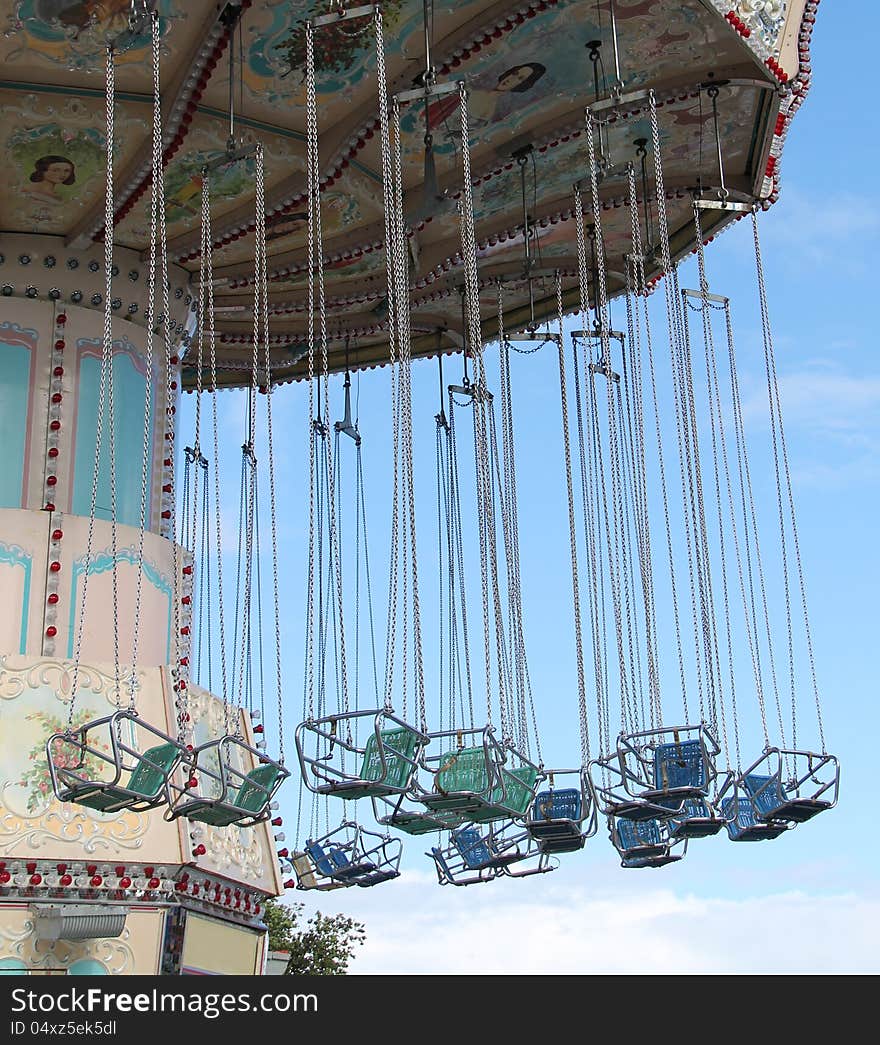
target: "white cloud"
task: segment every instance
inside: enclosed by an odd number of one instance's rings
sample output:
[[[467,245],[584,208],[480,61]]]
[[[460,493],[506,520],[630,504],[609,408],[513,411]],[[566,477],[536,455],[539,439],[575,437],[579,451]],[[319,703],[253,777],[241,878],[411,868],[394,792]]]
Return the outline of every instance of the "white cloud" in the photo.
[[[815,198],[796,189],[786,190],[778,203],[761,223],[762,253],[765,259],[772,255],[784,258],[789,266],[804,276],[815,265],[833,264],[838,275],[867,273],[874,263],[866,246],[861,252],[854,245],[867,243],[880,226],[880,217],[869,198],[844,192],[822,201],[822,205],[817,207]]]
[[[788,869],[754,868],[750,846],[736,867],[703,876],[697,887],[686,862],[658,871],[624,871],[608,860],[569,862],[552,874],[465,887],[439,886],[429,864],[404,870],[400,880],[371,889],[346,889],[327,894],[289,893],[286,902],[305,901],[307,911],[342,912],[365,923],[367,939],[350,966],[351,974],[626,974],[879,972],[880,963],[876,940],[880,922],[880,901],[869,887],[835,889],[834,882],[852,882],[853,867],[808,860]]]
[[[526,881],[502,881],[460,889],[428,886],[424,875],[408,875],[381,896],[357,897],[355,916],[367,921],[367,941],[351,966],[356,974],[728,973],[871,972],[880,970],[875,940],[880,917],[880,902],[856,894],[816,895],[801,890],[742,898],[700,897],[644,881],[649,872],[634,872],[647,887],[640,891],[580,886],[528,889]]]
[[[854,483],[875,481],[880,471],[880,375],[847,372],[828,360],[815,360],[795,370],[779,374],[779,380],[784,430],[789,438],[789,452],[796,482],[812,486],[842,486]],[[765,452],[766,434],[757,440],[752,436],[761,428],[769,428],[769,403],[766,385],[753,376],[744,390],[743,410],[753,467],[756,452]]]

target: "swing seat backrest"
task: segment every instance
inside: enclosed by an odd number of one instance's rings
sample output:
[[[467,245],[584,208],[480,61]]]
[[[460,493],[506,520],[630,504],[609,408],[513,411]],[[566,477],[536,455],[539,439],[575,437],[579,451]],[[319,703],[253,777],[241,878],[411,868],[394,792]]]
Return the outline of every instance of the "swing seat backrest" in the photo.
[[[525,815],[534,794],[538,778],[538,771],[536,767],[528,765],[522,765],[510,770],[502,768],[503,787],[500,785],[493,790],[492,799],[493,804],[502,804],[507,808],[514,810],[517,815]]]
[[[385,770],[383,775],[382,760],[375,733],[371,734],[365,746],[360,779],[383,784],[395,788],[404,788],[414,767],[413,763],[421,741],[417,734],[405,727],[380,732],[383,753],[385,760]]]
[[[581,792],[577,789],[573,788],[540,792],[536,797],[532,811],[532,817],[533,821],[550,820],[581,820]]]
[[[454,877],[450,870],[449,866],[441,849],[433,846],[431,850],[431,855],[438,869],[450,882],[454,882]]]
[[[706,759],[701,740],[687,740],[687,741],[667,743],[657,746],[654,756],[654,770],[655,788],[659,791],[668,791],[680,788],[697,788],[702,789],[708,786]]]
[[[128,790],[147,798],[155,798],[164,785],[180,754],[180,748],[171,742],[152,747],[138,756],[138,763],[125,786]]]
[[[733,822],[728,826],[738,830],[744,830],[758,825],[752,803],[746,797],[729,797],[722,802],[722,812],[725,817]]]
[[[272,794],[273,788],[280,774],[280,769],[273,764],[258,766],[249,772],[240,786],[232,804],[241,809],[255,815],[262,813]]]
[[[476,828],[462,828],[452,832],[452,839],[462,858],[467,868],[474,870],[479,870],[490,865],[495,856],[485,840]]]
[[[441,756],[440,769],[436,772],[435,783],[436,788],[440,793],[465,792],[477,794],[484,794],[489,787],[489,778],[486,754],[486,748],[481,747],[467,748],[449,752]]]
[[[322,875],[331,876],[349,866],[350,862],[346,855],[337,847],[331,845],[326,851],[321,843],[311,840],[307,840],[305,849]]]
[[[622,818],[617,821],[617,833],[621,846],[628,851],[643,846],[655,846],[664,844],[657,820],[634,821]]]
[[[693,819],[711,819],[711,814],[705,802],[701,799],[688,799],[681,805],[680,809],[672,819],[675,823]]]
[[[771,776],[748,774],[743,779],[743,784],[751,799],[751,803],[759,814],[766,816],[772,815],[788,798],[778,775]]]

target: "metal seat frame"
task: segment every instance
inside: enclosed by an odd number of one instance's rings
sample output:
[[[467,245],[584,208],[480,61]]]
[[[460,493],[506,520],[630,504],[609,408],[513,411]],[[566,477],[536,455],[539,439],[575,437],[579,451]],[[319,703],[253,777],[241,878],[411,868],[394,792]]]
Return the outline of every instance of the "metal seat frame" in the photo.
[[[666,727],[619,735],[615,751],[592,761],[588,768],[590,782],[597,805],[603,814],[634,820],[667,820],[676,816],[687,799],[707,798],[717,782],[715,759],[720,752],[719,744],[705,723]],[[658,787],[655,777],[655,758],[657,750],[665,745],[690,743],[699,742],[703,769],[703,778],[698,785]]]
[[[227,734],[222,737],[206,742],[189,752],[187,759],[192,776],[197,774],[214,782],[218,790],[214,795],[195,795],[186,783],[183,787],[171,787],[177,796],[169,795],[169,808],[165,819],[174,820],[182,817],[211,824],[211,818],[214,813],[227,822],[212,824],[219,827],[233,826],[250,827],[265,821],[271,817],[271,803],[280,786],[291,773],[283,764],[270,758],[262,751],[248,744],[239,736]],[[237,805],[235,800],[246,783],[264,793],[258,809],[254,810]],[[261,765],[273,766],[277,773],[271,785],[267,787],[252,779],[252,774]],[[238,769],[232,763],[231,752],[234,748],[243,754],[245,760],[254,762],[250,770]],[[212,752],[216,752],[217,769],[207,767],[207,760]]]
[[[588,781],[586,768],[553,770],[547,771],[549,791],[537,794],[524,821],[526,829],[543,853],[561,853],[578,851],[584,846],[587,839],[595,835],[598,825],[597,807]],[[576,817],[556,817],[543,815],[539,805],[544,794],[552,796],[554,792],[569,789],[555,787],[558,777],[577,776],[580,799],[580,815]]]
[[[467,822],[461,815],[449,812],[445,813],[428,811],[403,806],[408,795],[373,796],[372,801],[374,815],[377,822],[386,827],[392,827],[409,835],[416,836],[453,829]]]
[[[422,757],[422,766],[432,776],[433,786],[430,790],[420,788],[412,790],[411,797],[427,807],[432,814],[453,812],[465,819],[486,822],[511,818],[518,819],[525,815],[525,810],[513,805],[511,797],[514,788],[527,786],[513,775],[516,769],[535,770],[535,783],[527,789],[531,794],[526,810],[544,774],[541,768],[511,745],[501,745],[495,736],[493,726],[484,726],[434,732],[429,734],[431,741],[455,738],[456,749]],[[463,751],[481,751],[485,770],[485,786],[477,790],[445,790],[439,782],[440,774],[452,768],[455,758]],[[468,738],[479,738],[479,742],[467,747]],[[517,764],[508,765],[508,757]]]
[[[727,818],[720,814],[714,805],[707,799],[689,799],[684,802],[680,808],[678,814],[672,817],[667,821],[671,837],[675,839],[692,839],[715,836],[725,827],[728,822]],[[696,813],[689,811],[688,807],[691,803],[698,804],[703,808]]]
[[[353,820],[343,820],[339,826],[320,838],[307,840],[303,850],[298,850],[291,861],[297,880],[297,888],[304,890],[329,890],[354,886],[368,888],[399,877],[402,852],[402,841],[387,834],[369,831]],[[325,851],[325,856],[317,858],[311,850],[318,845]],[[328,868],[319,867],[322,859],[328,860]],[[336,869],[328,869],[336,862]]]
[[[839,761],[834,755],[774,747],[768,749],[740,775],[737,783],[738,789],[749,798],[758,821],[773,821],[782,820],[800,824],[836,806],[839,793]],[[767,777],[757,789],[753,785],[754,777]]]
[[[337,796],[347,800],[405,794],[410,788],[424,748],[430,737],[385,709],[368,709],[331,715],[303,722],[296,728],[295,741],[303,782],[312,793]],[[379,771],[375,780],[353,775],[331,761],[337,751],[341,762],[348,753],[361,771],[371,740],[375,745],[372,752],[379,758]],[[355,720],[372,718],[372,731],[362,746],[344,736],[342,730]],[[395,728],[406,730],[416,738],[416,747],[412,755],[395,748],[388,741],[387,734]],[[329,747],[324,755],[307,755],[304,744],[306,734],[312,734],[318,743],[325,741]],[[409,767],[404,780],[399,784],[388,783],[387,778],[392,765],[401,761]]]
[[[54,733],[46,741],[46,753],[52,789],[58,801],[82,804],[92,809],[84,799],[100,797],[108,801],[98,812],[117,812],[122,810],[143,811],[168,803],[168,782],[188,753],[180,742],[141,719],[135,710],[124,709],[88,722],[74,730]],[[127,723],[133,737],[137,728],[155,737],[162,743],[174,745],[179,751],[170,767],[153,762],[147,753],[141,752],[122,739],[123,723]],[[145,794],[127,786],[136,770],[146,765],[163,776],[154,794]],[[76,771],[84,768],[88,755],[113,768],[111,777],[97,780]],[[59,744],[73,747],[78,760],[71,766],[57,765]],[[109,750],[98,746],[95,733],[104,733],[109,740]]]
[[[608,817],[609,835],[614,846],[621,858],[621,868],[630,869],[664,866],[682,859],[687,849],[687,838],[672,838],[669,822],[655,820],[659,836],[657,841],[636,845],[627,845],[620,837],[619,823],[628,823],[631,828],[637,832],[639,825],[648,821],[633,822],[628,818]]]

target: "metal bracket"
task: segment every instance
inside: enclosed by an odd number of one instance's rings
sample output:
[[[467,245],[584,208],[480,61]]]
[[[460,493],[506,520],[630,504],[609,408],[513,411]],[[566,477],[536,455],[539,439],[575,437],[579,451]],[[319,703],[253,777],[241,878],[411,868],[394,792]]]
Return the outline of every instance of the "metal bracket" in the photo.
[[[728,304],[730,299],[727,297],[697,290],[682,288],[681,293],[683,298],[690,297],[714,302],[725,305]]]
[[[634,104],[648,101],[651,93],[648,89],[640,90],[612,96],[590,104],[586,108],[586,114],[593,117],[606,112],[610,114],[617,110],[628,107]]]
[[[398,102],[403,103],[418,99],[432,98],[458,91],[465,80],[455,80],[443,83],[408,89],[393,95]]]
[[[377,5],[365,5],[347,10],[341,3],[336,11],[318,17],[312,20],[311,24],[314,29],[325,25],[374,15],[377,10]]]
[[[349,374],[346,373],[344,385],[344,414],[343,419],[334,423],[334,430],[338,433],[345,434],[352,438],[356,446],[361,446],[361,437],[356,426],[352,423],[350,394],[351,382]]]
[[[141,37],[145,35],[155,13],[156,0],[145,0],[142,12],[133,15],[129,18],[128,28],[116,36],[107,39],[107,45],[112,52],[122,54],[137,42]]]
[[[589,364],[588,369],[592,375],[601,374],[610,380],[620,384],[620,375],[612,370],[609,364],[604,364],[597,362]]]
[[[549,342],[560,343],[561,337],[558,333],[547,331],[532,331],[523,333],[505,334],[505,341],[516,341],[537,342],[543,344]]]
[[[625,339],[625,334],[620,331],[611,330],[603,332],[597,329],[587,330],[573,330],[570,332],[573,340],[581,339],[592,340],[602,340],[603,334],[610,340],[616,340],[622,345]]]
[[[492,402],[494,398],[493,394],[486,388],[481,389],[479,385],[475,383],[469,383],[466,385],[449,385],[447,390],[451,393],[466,396],[470,398],[474,401],[484,402]]]
[[[751,212],[754,208],[754,203],[741,203],[724,200],[698,199],[694,201],[694,208],[701,210],[717,210],[747,213]]]
[[[229,165],[254,154],[260,146],[257,142],[250,145],[235,148],[234,143],[228,142],[224,153],[203,165],[202,169],[202,173],[208,173],[212,171]]]

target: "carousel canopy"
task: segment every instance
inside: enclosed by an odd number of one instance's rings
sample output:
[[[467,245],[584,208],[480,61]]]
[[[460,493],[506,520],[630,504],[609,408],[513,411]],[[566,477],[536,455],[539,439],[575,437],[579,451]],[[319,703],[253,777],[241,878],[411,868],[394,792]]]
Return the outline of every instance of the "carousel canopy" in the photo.
[[[607,0],[461,0],[423,4],[422,0],[389,0],[382,5],[389,96],[423,86],[427,51],[438,83],[467,82],[470,141],[461,142],[458,90],[406,100],[401,109],[404,209],[408,221],[413,355],[459,350],[463,342],[461,241],[457,203],[461,189],[461,149],[470,151],[484,338],[495,333],[499,280],[504,284],[506,327],[511,330],[556,309],[555,272],[562,273],[565,308],[577,307],[578,288],[573,186],[588,176],[584,107],[608,98],[600,191],[609,294],[622,290],[630,228],[627,163],[635,164],[646,221],[655,220],[653,164],[640,166],[641,149],[651,150],[651,129],[645,105],[624,100],[652,90],[656,98],[671,246],[678,256],[693,248],[693,194],[715,199],[722,184],[730,201],[767,203],[774,198],[779,154],[787,124],[805,90],[809,68],[805,32],[813,16],[802,0],[616,0],[613,13]],[[281,382],[303,374],[307,320],[306,22],[340,9],[330,1],[266,0],[223,5],[205,0],[158,0],[162,46],[166,226],[170,259],[199,280],[202,168],[212,163],[210,182],[219,383],[233,385],[248,382],[253,323],[255,169],[253,154],[223,166],[232,116],[236,146],[262,142],[265,157],[269,295],[273,372]],[[61,237],[68,248],[84,249],[103,239],[106,146],[104,79],[106,40],[128,28],[129,0],[1,0],[6,188],[0,197],[3,230]],[[332,368],[373,366],[387,361],[387,291],[374,20],[328,20],[315,30],[317,112],[320,140],[324,272]],[[148,27],[116,60],[114,241],[141,251],[148,245],[151,112],[150,40]],[[738,214],[719,208],[705,213],[702,231],[710,238]],[[656,261],[649,258],[647,278],[659,273]]]

